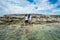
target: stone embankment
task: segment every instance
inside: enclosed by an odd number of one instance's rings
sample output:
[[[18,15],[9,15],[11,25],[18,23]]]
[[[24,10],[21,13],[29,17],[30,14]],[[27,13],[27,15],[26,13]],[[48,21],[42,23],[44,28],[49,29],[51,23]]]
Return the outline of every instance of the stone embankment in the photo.
[[[43,22],[47,23],[60,22],[60,16],[32,16],[32,23],[42,23]],[[16,17],[6,16],[8,17],[3,16],[5,17],[0,17],[0,24],[9,23],[17,23],[22,22],[20,23],[24,22],[24,17],[19,16],[21,17]]]

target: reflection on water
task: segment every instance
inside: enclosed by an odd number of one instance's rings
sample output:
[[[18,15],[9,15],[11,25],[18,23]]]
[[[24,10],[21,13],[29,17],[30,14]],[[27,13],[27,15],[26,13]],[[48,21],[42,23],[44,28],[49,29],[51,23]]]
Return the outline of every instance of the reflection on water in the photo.
[[[53,23],[51,24],[45,24],[37,26],[37,25],[34,27],[28,27],[24,26],[22,27],[23,26],[13,25],[14,26],[8,25],[1,25],[0,28],[0,40],[60,40],[60,23]]]

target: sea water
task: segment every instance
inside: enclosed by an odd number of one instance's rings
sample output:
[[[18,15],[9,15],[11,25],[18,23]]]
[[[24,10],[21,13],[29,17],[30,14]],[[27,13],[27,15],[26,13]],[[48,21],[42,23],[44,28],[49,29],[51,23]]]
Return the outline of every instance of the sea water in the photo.
[[[12,25],[14,26],[10,25],[0,25],[0,40],[60,40],[60,23],[50,23],[52,24],[48,23],[50,24],[42,24],[41,26],[41,24],[31,27],[24,26],[16,25]]]

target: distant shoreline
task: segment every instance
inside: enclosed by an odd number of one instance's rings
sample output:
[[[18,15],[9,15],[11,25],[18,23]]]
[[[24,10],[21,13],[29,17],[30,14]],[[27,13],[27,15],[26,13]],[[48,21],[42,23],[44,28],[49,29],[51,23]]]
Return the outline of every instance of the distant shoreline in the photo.
[[[24,16],[26,14],[3,14],[5,15],[0,15],[0,17],[3,16]],[[60,15],[56,14],[58,15],[54,14],[55,15],[51,14],[53,15],[41,14],[30,14],[33,15],[45,16],[60,16]],[[25,13],[28,14],[30,13]]]
[[[32,16],[32,23],[40,24],[43,23],[49,23],[60,22],[60,15],[48,15],[36,14],[31,14]],[[24,18],[25,14],[15,15],[17,14],[13,15],[5,15],[1,17],[0,18],[0,24],[5,24],[6,23],[11,24],[9,23],[15,24],[13,23],[17,23],[21,22],[19,23],[24,23]],[[21,16],[20,17],[20,15],[21,15]],[[22,17],[22,15],[23,15],[23,16]]]

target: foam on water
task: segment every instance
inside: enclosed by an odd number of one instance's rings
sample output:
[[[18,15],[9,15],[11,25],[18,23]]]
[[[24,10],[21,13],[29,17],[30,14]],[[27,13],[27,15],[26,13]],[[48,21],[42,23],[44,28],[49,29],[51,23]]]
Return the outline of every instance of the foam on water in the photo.
[[[60,23],[53,23],[51,24],[44,24],[40,25],[42,24],[35,25],[32,27],[23,26],[17,25],[1,25],[0,28],[0,40],[60,40]]]

